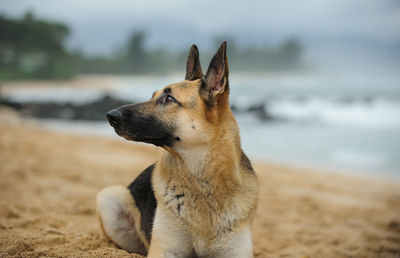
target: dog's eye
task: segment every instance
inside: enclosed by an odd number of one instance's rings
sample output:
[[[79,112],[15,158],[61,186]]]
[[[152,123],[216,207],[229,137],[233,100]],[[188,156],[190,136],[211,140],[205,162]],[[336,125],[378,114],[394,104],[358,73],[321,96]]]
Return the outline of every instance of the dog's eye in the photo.
[[[165,101],[167,103],[175,102],[175,99],[169,95],[168,95]]]

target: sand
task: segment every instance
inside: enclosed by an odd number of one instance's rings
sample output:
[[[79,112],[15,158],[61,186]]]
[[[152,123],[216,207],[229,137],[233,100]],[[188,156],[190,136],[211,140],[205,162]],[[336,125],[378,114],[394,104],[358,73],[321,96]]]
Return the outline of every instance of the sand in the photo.
[[[102,75],[80,75],[68,80],[24,80],[8,81],[4,81],[0,82],[0,86],[1,92],[7,96],[9,93],[16,92],[20,90],[29,90],[41,88],[42,89],[54,89],[54,87],[61,87],[88,88],[93,88],[97,89],[106,90],[111,89],[113,84],[112,83],[113,78],[121,78],[120,76]]]
[[[2,110],[0,117],[0,257],[35,257],[137,257],[116,247],[102,238],[95,211],[95,196],[103,187],[114,184],[128,185],[136,175],[159,157],[161,150],[151,147],[110,138],[70,135],[43,130],[33,122],[19,119],[11,112]],[[258,209],[253,225],[253,237],[255,257],[400,257],[400,184],[376,179],[358,178],[337,174],[286,167],[281,165],[253,163],[260,182],[260,200]]]

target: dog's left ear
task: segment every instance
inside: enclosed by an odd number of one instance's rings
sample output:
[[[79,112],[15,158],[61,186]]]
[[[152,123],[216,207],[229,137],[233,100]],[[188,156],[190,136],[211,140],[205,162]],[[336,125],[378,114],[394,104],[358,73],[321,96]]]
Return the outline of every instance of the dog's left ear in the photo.
[[[196,80],[202,78],[203,74],[200,63],[199,57],[199,53],[198,49],[196,45],[192,45],[189,52],[186,65],[186,71],[185,80],[189,80],[191,81]]]
[[[207,73],[204,78],[204,87],[207,93],[205,97],[211,100],[215,98],[218,94],[221,94],[226,91],[228,84],[228,78],[229,72],[228,61],[226,51],[226,40],[221,45],[217,52],[210,63]]]

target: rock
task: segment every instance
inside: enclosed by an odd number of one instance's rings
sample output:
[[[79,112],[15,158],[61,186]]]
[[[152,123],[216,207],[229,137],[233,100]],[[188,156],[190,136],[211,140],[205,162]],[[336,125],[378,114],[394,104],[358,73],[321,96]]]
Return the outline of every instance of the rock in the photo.
[[[85,104],[76,104],[69,102],[58,103],[54,102],[17,102],[5,99],[1,99],[0,105],[9,107],[25,114],[39,118],[51,118],[55,119],[78,120],[93,120],[104,121],[106,120],[105,115],[109,110],[131,102],[115,98],[109,95],[104,95],[102,98]]]
[[[280,119],[276,117],[275,117],[271,114],[268,111],[267,107],[265,103],[259,103],[249,107],[246,111],[246,112],[253,113],[261,120],[264,121],[275,121]]]

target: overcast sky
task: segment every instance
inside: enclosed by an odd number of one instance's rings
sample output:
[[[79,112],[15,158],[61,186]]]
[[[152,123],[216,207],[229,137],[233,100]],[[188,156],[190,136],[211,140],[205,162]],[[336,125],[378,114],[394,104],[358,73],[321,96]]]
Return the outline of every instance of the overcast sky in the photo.
[[[399,65],[400,53],[400,0],[340,0],[258,1],[254,0],[240,1],[218,1],[212,0],[196,1],[160,0],[144,1],[122,0],[70,0],[66,1],[56,0],[0,0],[0,12],[10,16],[19,16],[30,9],[38,16],[64,22],[70,26],[72,32],[69,45],[83,49],[87,53],[97,53],[106,54],[122,44],[132,30],[145,29],[148,33],[149,47],[161,45],[174,49],[188,46],[193,43],[197,43],[201,49],[210,47],[215,36],[231,35],[240,44],[276,44],[288,37],[295,36],[302,40],[307,50],[306,57],[312,61],[327,63],[333,63],[358,60],[358,63],[372,62],[393,67]]]

